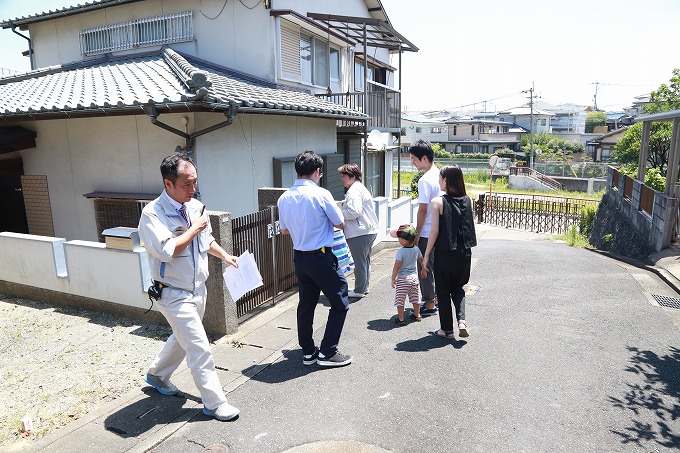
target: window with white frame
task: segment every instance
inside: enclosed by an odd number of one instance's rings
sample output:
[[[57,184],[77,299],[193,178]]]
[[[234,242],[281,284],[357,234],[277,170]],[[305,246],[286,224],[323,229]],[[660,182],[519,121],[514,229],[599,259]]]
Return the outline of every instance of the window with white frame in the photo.
[[[314,85],[328,87],[331,83],[338,84],[341,77],[340,70],[340,49],[332,46],[326,39],[321,38],[286,21],[281,21],[281,73],[282,77]]]
[[[441,127],[432,127],[431,129],[431,133],[440,133],[442,132]]]
[[[187,11],[160,16],[139,19],[83,30],[79,33],[81,50],[81,54],[86,56],[115,51],[173,43],[190,41],[194,40],[193,29],[193,19],[191,11]]]

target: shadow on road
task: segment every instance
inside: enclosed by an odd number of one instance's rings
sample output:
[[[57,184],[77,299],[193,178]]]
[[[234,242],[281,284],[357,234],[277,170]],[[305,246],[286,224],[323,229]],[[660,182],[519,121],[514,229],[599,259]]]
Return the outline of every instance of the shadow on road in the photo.
[[[438,337],[432,332],[430,334],[418,339],[413,339],[402,342],[396,344],[395,349],[397,351],[410,352],[422,352],[447,347],[453,347],[456,349],[460,349],[468,343],[464,340],[457,339],[455,340],[450,340]]]
[[[275,384],[303,377],[311,373],[322,369],[318,365],[304,366],[302,363],[302,352],[299,348],[295,350],[282,350],[283,358],[267,366],[250,378],[259,382]]]
[[[179,394],[175,397],[163,396],[150,387],[143,390],[147,397],[122,408],[107,417],[104,421],[105,429],[125,438],[138,436],[143,433],[156,428],[157,426],[171,423],[188,411],[196,411],[196,409],[189,409],[184,407],[188,399],[196,399],[189,395]]]
[[[667,448],[680,448],[680,349],[672,347],[667,355],[659,355],[655,352],[639,349],[635,347],[627,347],[632,355],[630,359],[630,366],[624,370],[635,374],[643,378],[643,384],[635,383],[627,384],[628,390],[623,397],[610,396],[609,399],[613,406],[631,412],[631,426],[626,427],[622,430],[612,430],[613,433],[619,435],[623,444],[633,444],[646,448],[650,448],[649,441]],[[657,420],[649,423],[650,418]]]

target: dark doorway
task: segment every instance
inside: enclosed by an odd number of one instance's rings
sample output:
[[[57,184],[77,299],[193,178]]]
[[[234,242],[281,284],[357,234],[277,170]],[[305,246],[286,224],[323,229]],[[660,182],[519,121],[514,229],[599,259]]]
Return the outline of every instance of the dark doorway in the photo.
[[[23,164],[21,158],[12,158],[10,159],[0,159],[0,212],[4,213],[0,218],[0,231],[6,231],[20,233],[29,233],[24,201],[21,184],[21,175],[23,175]]]

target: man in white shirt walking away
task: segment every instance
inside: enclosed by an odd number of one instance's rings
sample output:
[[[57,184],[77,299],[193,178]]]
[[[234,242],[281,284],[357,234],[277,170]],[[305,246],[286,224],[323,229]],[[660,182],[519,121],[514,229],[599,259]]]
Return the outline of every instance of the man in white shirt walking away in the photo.
[[[434,152],[430,143],[423,140],[417,140],[409,149],[413,165],[418,169],[425,172],[418,182],[418,195],[419,209],[418,207],[416,229],[418,237],[417,244],[423,255],[426,249],[431,227],[431,216],[430,203],[432,199],[441,196],[442,192],[439,183],[439,170],[434,164]],[[434,278],[432,270],[428,271],[426,278],[422,278],[420,263],[418,266],[418,271],[423,307],[420,314],[430,315],[438,312],[435,303],[436,298]]]

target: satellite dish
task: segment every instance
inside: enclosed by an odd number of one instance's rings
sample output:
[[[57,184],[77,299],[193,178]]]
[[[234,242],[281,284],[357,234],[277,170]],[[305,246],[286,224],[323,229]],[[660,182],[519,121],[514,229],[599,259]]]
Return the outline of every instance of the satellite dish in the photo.
[[[371,147],[375,149],[381,150],[385,148],[386,144],[382,133],[378,129],[374,129],[370,131],[367,140]]]

